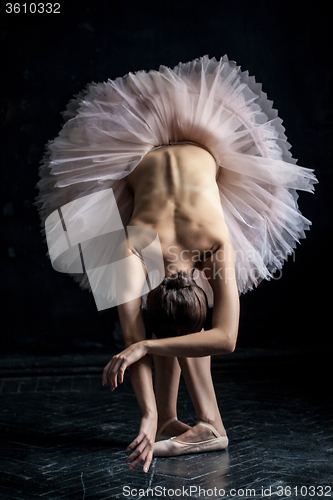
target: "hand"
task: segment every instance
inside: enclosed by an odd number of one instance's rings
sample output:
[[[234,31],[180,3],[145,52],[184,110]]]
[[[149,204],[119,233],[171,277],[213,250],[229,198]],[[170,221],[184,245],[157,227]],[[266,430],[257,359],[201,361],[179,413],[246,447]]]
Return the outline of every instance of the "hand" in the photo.
[[[118,354],[114,356],[111,360],[105,367],[103,371],[102,382],[104,386],[108,381],[112,391],[117,387],[118,383],[122,383],[124,379],[124,375],[126,368],[134,363],[139,360],[147,354],[147,349],[145,341],[141,341],[133,344]]]
[[[154,413],[142,417],[138,436],[136,438],[127,448],[127,452],[135,448],[135,450],[126,458],[126,463],[132,462],[128,470],[132,470],[138,466],[142,462],[144,462],[143,470],[146,474],[149,469],[153,456],[155,438],[157,427],[157,412],[152,412]]]

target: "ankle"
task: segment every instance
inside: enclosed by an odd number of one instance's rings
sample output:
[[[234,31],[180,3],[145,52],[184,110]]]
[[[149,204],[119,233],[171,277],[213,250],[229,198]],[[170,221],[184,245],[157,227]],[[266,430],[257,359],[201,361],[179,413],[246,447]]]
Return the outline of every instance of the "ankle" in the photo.
[[[222,427],[223,429],[223,423],[220,415],[210,415],[204,414],[206,415],[198,415],[196,416],[197,422],[200,422],[201,421],[209,424],[216,428]]]
[[[160,427],[166,423],[169,420],[173,418],[177,419],[177,415],[173,413],[168,414],[158,415],[158,427]]]

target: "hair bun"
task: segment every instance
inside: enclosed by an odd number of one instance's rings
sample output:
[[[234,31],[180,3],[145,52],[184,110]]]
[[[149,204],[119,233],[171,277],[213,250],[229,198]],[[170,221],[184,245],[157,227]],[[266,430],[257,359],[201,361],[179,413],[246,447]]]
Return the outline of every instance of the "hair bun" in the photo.
[[[193,280],[188,274],[183,271],[180,271],[164,279],[164,287],[168,290],[178,290],[184,288],[190,287],[194,284]]]

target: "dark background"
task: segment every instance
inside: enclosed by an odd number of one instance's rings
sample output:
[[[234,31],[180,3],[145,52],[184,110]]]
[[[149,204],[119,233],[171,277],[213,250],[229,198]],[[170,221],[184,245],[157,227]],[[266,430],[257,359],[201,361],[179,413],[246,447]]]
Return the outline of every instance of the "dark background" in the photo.
[[[226,54],[260,82],[283,120],[292,153],[299,165],[315,169],[319,181],[315,195],[300,192],[299,206],[303,214],[313,222],[312,228],[283,269],[282,278],[259,284],[258,289],[242,296],[239,347],[318,349],[329,345],[331,332],[330,270],[332,224],[331,220],[332,102],[332,24],[327,2],[224,0],[150,2],[134,0],[96,0],[62,1],[60,14],[5,14],[5,2],[1,8],[2,75],[1,114],[3,143],[1,149],[1,288],[2,296],[1,331],[1,352],[5,355],[54,355],[66,353],[103,353],[117,348],[119,335],[116,309],[97,312],[92,294],[81,290],[71,277],[54,271],[46,255],[47,248],[40,233],[40,222],[33,202],[37,193],[38,169],[45,143],[57,135],[63,122],[61,115],[68,101],[89,82],[113,79],[132,71],[158,69],[159,65],[173,66],[206,54],[219,58]]]

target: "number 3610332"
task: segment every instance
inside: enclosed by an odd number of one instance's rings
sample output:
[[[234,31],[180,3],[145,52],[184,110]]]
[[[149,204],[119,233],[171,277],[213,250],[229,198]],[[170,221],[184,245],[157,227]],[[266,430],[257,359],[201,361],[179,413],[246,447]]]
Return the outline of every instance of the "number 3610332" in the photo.
[[[33,14],[37,13],[41,14],[44,13],[48,14],[52,13],[57,14],[55,13],[60,13],[60,3],[19,3],[6,3],[6,13],[10,14],[29,13]]]

